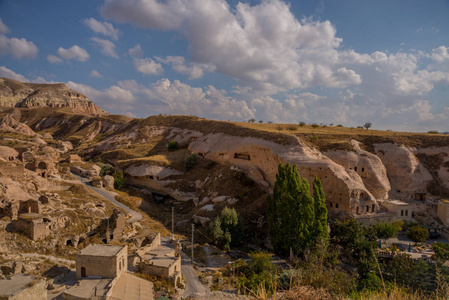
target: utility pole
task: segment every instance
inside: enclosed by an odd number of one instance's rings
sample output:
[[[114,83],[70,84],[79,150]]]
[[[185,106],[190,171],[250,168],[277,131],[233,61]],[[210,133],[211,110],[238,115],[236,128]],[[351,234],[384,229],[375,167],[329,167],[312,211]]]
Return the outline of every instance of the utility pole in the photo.
[[[174,237],[174,207],[172,207],[172,240],[176,239]]]
[[[193,266],[194,258],[194,231],[195,227],[194,229],[194,224],[190,225],[192,226],[192,238],[191,253],[191,262]]]

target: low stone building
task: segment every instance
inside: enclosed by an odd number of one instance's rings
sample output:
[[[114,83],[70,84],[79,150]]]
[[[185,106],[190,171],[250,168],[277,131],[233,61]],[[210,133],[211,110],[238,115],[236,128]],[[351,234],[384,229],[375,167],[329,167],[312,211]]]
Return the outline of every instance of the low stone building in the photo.
[[[105,278],[114,278],[123,274],[128,268],[127,246],[99,245],[91,244],[76,254],[76,278],[79,279],[95,276]]]
[[[412,206],[408,203],[398,200],[387,200],[385,201],[381,201],[380,204],[387,209],[388,212],[395,213],[396,215],[396,219],[401,220],[411,220],[413,216],[413,211]]]
[[[149,281],[137,277],[127,272],[128,267],[127,246],[97,245],[90,245],[76,254],[76,275],[78,282],[73,286],[62,294],[62,299],[69,300],[79,300],[88,299],[105,300],[109,299],[120,300],[153,300],[153,283]]]
[[[47,300],[46,280],[40,280],[33,276],[22,274],[17,274],[10,277],[10,279],[0,280],[0,300]]]
[[[13,221],[13,227],[15,231],[24,233],[27,236],[33,240],[37,240],[42,239],[49,235],[54,227],[53,221],[47,216],[45,216],[35,213],[26,213],[20,215],[17,220]]]
[[[145,244],[138,249],[132,259],[132,265],[142,272],[151,275],[170,280],[175,284],[175,287],[182,287],[181,264],[181,251],[180,244],[177,242],[174,247],[167,242],[161,243],[160,234],[151,236],[151,240],[148,239],[144,240]]]

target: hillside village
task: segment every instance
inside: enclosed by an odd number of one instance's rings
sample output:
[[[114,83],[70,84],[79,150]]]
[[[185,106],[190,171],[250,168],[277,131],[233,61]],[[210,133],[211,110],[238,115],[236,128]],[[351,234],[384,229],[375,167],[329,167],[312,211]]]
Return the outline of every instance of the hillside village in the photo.
[[[156,299],[162,296],[177,298],[188,297],[225,297],[220,293],[239,298],[225,269],[235,265],[238,258],[248,258],[247,254],[256,251],[273,252],[268,226],[266,197],[273,193],[279,163],[296,165],[299,175],[313,183],[316,177],[322,181],[330,225],[337,220],[354,219],[365,229],[380,223],[415,222],[449,240],[449,184],[449,135],[376,131],[357,128],[287,124],[243,123],[209,120],[192,116],[153,116],[141,119],[109,114],[88,100],[86,96],[61,84],[31,84],[0,78],[0,299]],[[226,207],[234,209],[244,221],[245,244],[225,252],[207,232]],[[408,240],[408,252],[415,258],[430,257],[435,254],[426,243],[412,249]],[[280,266],[291,262],[288,257],[277,257]],[[192,289],[192,279],[202,287]],[[391,256],[384,244],[383,255]]]

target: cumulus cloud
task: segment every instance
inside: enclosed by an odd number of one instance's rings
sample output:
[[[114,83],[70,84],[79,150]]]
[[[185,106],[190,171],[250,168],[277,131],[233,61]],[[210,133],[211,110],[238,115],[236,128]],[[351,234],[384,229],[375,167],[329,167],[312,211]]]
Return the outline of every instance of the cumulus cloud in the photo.
[[[86,50],[76,45],[73,46],[67,49],[60,47],[58,48],[57,52],[58,56],[64,59],[69,60],[75,59],[81,62],[83,62],[87,61],[90,57]]]
[[[168,56],[165,58],[156,58],[156,60],[162,63],[171,65],[173,70],[179,73],[188,75],[190,79],[195,79],[203,77],[204,73],[212,72],[215,70],[215,66],[211,64],[206,64],[190,63],[186,62],[184,57],[180,56]]]
[[[5,77],[20,81],[24,82],[28,81],[28,79],[22,75],[15,72],[9,69],[4,66],[0,66],[0,77]]]
[[[104,109],[110,111],[124,113],[125,111],[132,110],[134,106],[133,103],[136,99],[130,91],[123,89],[118,86],[112,86],[102,91],[94,88],[88,85],[72,82],[72,81],[66,82],[67,86],[82,93],[92,100],[98,105]]]
[[[146,58],[142,59],[138,58],[134,58],[134,66],[137,71],[147,75],[153,74],[151,75],[158,75],[162,74],[164,69],[160,63],[156,63],[155,61],[150,58]]]
[[[155,30],[167,30],[179,32],[187,38],[192,62],[209,66],[220,72],[238,79],[243,85],[265,90],[269,93],[297,88],[306,88],[316,84],[331,87],[345,87],[359,84],[362,79],[355,71],[338,64],[337,50],[342,40],[336,36],[336,30],[329,21],[322,22],[306,20],[298,21],[290,10],[289,5],[279,0],[263,1],[258,5],[252,6],[245,3],[239,3],[234,11],[225,1],[218,0],[208,1],[208,5],[204,5],[204,1],[196,0],[185,2],[169,0],[164,3],[153,0],[143,2],[138,0],[106,0],[100,10],[103,17],[120,22],[130,22],[139,26]],[[175,67],[181,72],[201,74],[201,70],[178,63]]]
[[[62,59],[54,55],[48,55],[47,57],[47,61],[53,64],[56,63],[61,63],[62,61]]]
[[[89,75],[89,77],[99,78],[103,78],[103,74],[102,76],[97,70],[92,70]]]
[[[131,56],[140,58],[143,57],[143,50],[141,48],[140,44],[138,44],[134,47],[129,49],[128,52]]]
[[[0,34],[5,34],[10,32],[10,30],[3,22],[1,18],[0,19]]]
[[[432,50],[432,53],[429,55],[428,56],[435,61],[439,63],[441,63],[449,61],[449,47],[443,46],[441,46],[437,48]]]
[[[108,40],[92,37],[91,39],[96,45],[100,47],[102,53],[109,56],[116,58],[118,58],[118,56],[115,51],[115,44],[112,42]]]
[[[35,58],[38,53],[38,49],[36,45],[32,42],[28,41],[23,38],[10,38],[0,33],[0,56],[5,55],[10,55],[16,58]],[[5,28],[2,29],[5,30]],[[0,26],[1,28],[1,23]]]
[[[99,33],[109,37],[117,41],[119,36],[120,32],[119,30],[114,28],[112,24],[107,22],[100,22],[93,18],[89,18],[84,20],[83,19],[84,26],[85,25],[95,32],[95,33]]]

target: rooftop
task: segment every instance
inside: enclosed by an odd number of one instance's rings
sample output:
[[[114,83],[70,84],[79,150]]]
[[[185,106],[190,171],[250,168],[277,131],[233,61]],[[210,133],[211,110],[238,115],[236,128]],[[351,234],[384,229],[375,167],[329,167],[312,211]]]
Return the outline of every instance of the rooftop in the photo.
[[[22,274],[17,274],[13,276],[12,275],[10,280],[0,280],[0,297],[7,297],[11,296],[15,294],[19,291],[29,286],[33,285],[32,282],[37,279],[36,278],[36,277],[28,275]]]
[[[147,280],[140,278],[128,273],[124,273],[120,278],[112,290],[111,299],[124,299],[131,300],[148,299],[153,299],[153,283]]]
[[[94,244],[90,244],[85,248],[81,250],[80,251],[78,255],[100,256],[106,256],[104,257],[114,256],[124,248],[127,246],[122,246],[106,245]]]
[[[96,295],[97,296],[101,296],[106,295],[110,288],[110,283],[115,279],[93,279],[88,278],[81,280],[76,284],[66,291],[64,292],[65,294],[84,299],[86,299]]]

